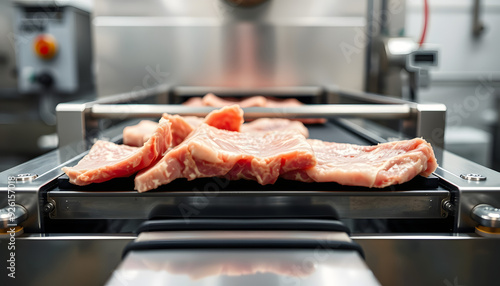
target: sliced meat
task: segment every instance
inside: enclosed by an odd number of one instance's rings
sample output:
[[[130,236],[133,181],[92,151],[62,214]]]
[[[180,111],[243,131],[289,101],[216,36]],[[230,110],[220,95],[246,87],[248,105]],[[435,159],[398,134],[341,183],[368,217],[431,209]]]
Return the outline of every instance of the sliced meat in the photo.
[[[173,115],[165,113],[162,117],[171,122],[172,146],[176,146],[182,142],[194,129],[204,122],[211,126],[221,129],[233,131],[239,131],[240,127],[243,123],[243,111],[238,105],[232,105],[211,112],[204,118],[193,116],[185,116]],[[143,120],[137,125],[126,127],[123,132],[123,143],[131,146],[142,146],[153,133],[158,123],[151,121]]]
[[[203,117],[191,116],[183,116],[184,120],[189,124],[190,124],[193,129],[197,127],[203,123],[204,122],[204,118]]]
[[[342,144],[310,139],[307,140],[314,150],[318,164],[312,168],[305,170],[298,170],[284,174],[283,178],[308,182],[336,182],[345,185],[381,188],[406,182],[418,175],[428,176],[438,167],[431,145],[422,139],[416,139],[386,143],[373,146],[361,146],[349,144]]]
[[[141,120],[137,125],[129,126],[125,127],[123,131],[123,144],[140,147],[143,146],[146,141],[148,141],[152,134],[154,133],[158,126],[158,122],[147,120]]]
[[[237,104],[242,108],[253,107],[265,107],[267,103],[267,99],[262,96],[255,96],[243,99],[235,99],[221,98],[217,96],[212,93],[208,93],[201,99],[204,106],[221,107]]]
[[[127,177],[148,166],[157,161],[171,145],[172,141],[171,130],[171,123],[167,120],[161,119],[155,131],[149,140],[141,147],[132,147],[125,145],[118,145],[111,142],[103,141],[97,141],[92,147],[87,155],[74,167],[65,167],[61,169],[68,175],[71,183],[78,185],[85,185],[107,181],[114,178],[121,177]]]
[[[202,98],[198,97],[192,97],[190,98],[184,102],[183,101],[183,105],[191,106],[195,107],[200,106],[206,106],[203,103]]]
[[[212,111],[205,117],[204,122],[209,125],[215,127],[219,129],[231,131],[239,131],[241,126],[244,122],[243,111],[238,105],[230,105],[232,106],[227,106],[217,110]]]
[[[284,108],[289,107],[296,107],[304,105],[304,104],[295,98],[279,99],[272,97],[255,96],[244,98],[222,98],[217,96],[212,93],[209,93],[201,98],[193,97],[184,102],[183,105],[192,106],[203,106],[222,107],[237,104],[242,108],[253,107]],[[301,118],[292,120],[301,122],[305,124],[324,124],[327,120],[324,118]]]
[[[156,164],[138,173],[135,179],[135,189],[142,193],[168,183],[178,178],[186,178],[190,180],[203,177],[224,176],[230,179],[238,179],[242,178],[255,180],[262,184],[274,183],[280,174],[300,169],[310,168],[317,163],[311,147],[307,142],[304,136],[297,131],[258,133],[244,133],[227,131],[215,128],[203,123],[179,145],[171,150]]]
[[[176,146],[180,144],[193,130],[194,129],[192,125],[187,122],[184,118],[184,117],[177,115],[173,115],[165,113],[162,117],[164,119],[169,120],[172,124],[171,132],[172,136],[172,146]]]
[[[266,107],[272,107],[270,108],[281,107],[296,107],[304,105],[303,103],[298,100],[294,98],[283,99],[279,99],[270,97],[265,98],[267,99]]]
[[[306,138],[310,136],[307,127],[303,123],[296,121],[292,121],[287,119],[277,118],[261,118],[256,120],[249,123],[246,123],[241,126],[241,132],[262,132],[277,131],[296,130],[303,134]]]

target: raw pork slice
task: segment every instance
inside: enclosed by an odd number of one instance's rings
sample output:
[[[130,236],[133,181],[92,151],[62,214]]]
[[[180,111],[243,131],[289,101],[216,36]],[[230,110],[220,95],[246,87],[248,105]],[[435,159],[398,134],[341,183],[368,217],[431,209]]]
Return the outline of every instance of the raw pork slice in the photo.
[[[274,108],[279,107],[295,107],[303,105],[300,101],[294,98],[282,99],[276,99],[278,98],[260,96],[260,95],[243,98],[222,98],[217,96],[212,93],[208,93],[201,98],[197,97],[192,97],[182,104],[192,106],[203,106],[222,107],[230,105],[237,104],[242,108],[253,107],[270,107]]]
[[[141,120],[137,125],[129,126],[125,127],[123,131],[123,144],[140,147],[144,145],[144,143],[148,141],[152,134],[154,133],[158,126],[158,122],[147,120]]]
[[[238,105],[232,105],[211,112],[204,118],[193,116],[185,116],[173,115],[165,113],[162,117],[168,120],[172,123],[171,129],[172,137],[172,146],[176,146],[182,142],[194,129],[204,122],[211,126],[221,129],[233,131],[238,131],[243,122],[243,111]],[[143,120],[138,124],[124,128],[123,135],[124,144],[141,147],[153,133],[158,123],[147,120]]]
[[[71,183],[82,186],[92,183],[104,182],[117,177],[127,177],[148,166],[158,160],[171,145],[172,141],[171,130],[170,132],[171,124],[168,120],[161,119],[156,130],[148,141],[141,147],[132,147],[125,145],[118,145],[111,142],[98,140],[92,147],[88,154],[74,167],[65,167],[62,169],[68,176]]]
[[[172,122],[172,134],[173,140],[172,145],[175,146],[179,145],[193,130],[203,122],[216,128],[232,131],[239,131],[240,127],[243,123],[243,111],[238,105],[231,105],[211,112],[204,118],[202,122],[190,116],[189,117],[185,117],[177,115],[163,114],[163,118]]]
[[[165,119],[169,120],[172,124],[171,132],[172,134],[172,146],[176,146],[180,144],[193,130],[194,129],[192,125],[187,122],[182,116],[177,115],[165,114],[167,113],[163,114],[162,118]]]
[[[281,174],[295,170],[309,168],[317,163],[311,147],[307,142],[304,136],[295,130],[264,133],[244,133],[227,131],[215,128],[204,123],[179,145],[168,152],[158,163],[138,173],[135,179],[135,189],[142,192],[154,189],[161,185],[166,184],[178,178],[186,178],[190,180],[203,177],[224,176],[230,179],[237,179],[242,178],[255,180],[262,184],[274,183]]]
[[[307,127],[303,123],[296,121],[292,121],[287,119],[277,118],[261,118],[256,120],[249,123],[246,123],[241,126],[241,132],[264,132],[286,130],[297,130],[307,138],[309,134]]]
[[[291,107],[299,107],[305,104],[294,98],[280,99],[271,97],[255,96],[244,98],[222,98],[217,96],[212,93],[209,93],[201,98],[197,97],[193,97],[184,102],[183,105],[196,107],[197,106],[203,106],[222,107],[236,104],[243,108],[252,107],[284,108]],[[324,124],[327,120],[324,118],[299,118],[293,120],[308,124]]]
[[[204,118],[203,117],[191,116],[183,116],[184,120],[189,124],[190,124],[193,129],[194,129],[200,125],[204,122]]]
[[[205,123],[216,128],[231,131],[239,131],[241,126],[244,122],[243,111],[238,105],[233,105],[229,106],[226,106],[220,109],[212,111],[205,117],[204,122]]]
[[[204,106],[203,102],[201,97],[192,97],[190,98],[184,102],[183,101],[183,105],[191,106],[195,107],[200,106]]]
[[[230,105],[237,104],[242,108],[253,107],[265,107],[267,103],[266,97],[260,96],[253,96],[248,98],[240,99],[227,99],[221,98],[217,96],[212,93],[207,93],[201,100],[202,104],[205,106],[222,107]]]
[[[343,185],[359,186],[381,188],[406,182],[418,175],[428,176],[438,167],[431,145],[422,139],[416,139],[386,143],[373,146],[362,146],[327,142],[311,139],[307,140],[314,150],[318,164],[312,168],[305,170],[298,170],[284,174],[283,178],[308,182],[336,182]]]

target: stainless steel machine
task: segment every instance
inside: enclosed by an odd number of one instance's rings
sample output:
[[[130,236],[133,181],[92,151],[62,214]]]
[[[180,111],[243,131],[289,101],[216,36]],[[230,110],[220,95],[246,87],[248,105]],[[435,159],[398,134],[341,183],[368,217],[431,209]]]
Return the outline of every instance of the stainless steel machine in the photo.
[[[94,99],[93,87],[90,11],[78,3],[46,1],[8,1],[1,3],[2,39],[0,46],[0,85],[0,136],[4,138],[15,138],[16,144],[4,140],[0,141],[1,170],[42,154],[57,147],[55,106],[59,103],[79,99]]]
[[[399,34],[404,1],[355,1],[349,6],[340,1],[225,1],[151,1],[144,5],[107,1],[97,1],[93,21],[98,90],[100,97],[94,101],[78,101],[57,105],[59,149],[0,173],[0,214],[7,239],[0,239],[0,261],[7,261],[14,251],[15,281],[21,285],[125,285],[152,284],[157,281],[179,285],[395,285],[493,285],[496,280],[496,258],[499,254],[500,202],[500,174],[443,150],[446,107],[440,104],[422,103],[364,92],[378,69],[371,64],[375,59],[372,37],[379,32],[390,38]],[[290,108],[245,108],[245,117],[327,118],[327,124],[308,126],[311,138],[365,145],[421,136],[432,143],[440,167],[428,178],[418,177],[408,183],[379,190],[342,186],[332,183],[301,183],[282,180],[273,185],[261,186],[254,182],[210,178],[191,181],[180,180],[146,193],[136,193],[129,178],[81,187],[69,183],[61,168],[74,165],[84,156],[97,138],[121,143],[123,127],[134,123],[141,118],[158,118],[163,113],[204,116],[214,108],[182,106],[186,99],[212,91],[221,96],[241,97],[256,94],[300,99],[306,105]],[[418,54],[408,49],[409,58],[399,54],[390,61],[402,69],[402,59],[416,59]],[[2,265],[0,275],[2,282],[12,270]],[[366,33],[371,26],[387,27],[383,30]],[[12,239],[16,250],[8,249]],[[415,72],[423,66],[413,65]]]

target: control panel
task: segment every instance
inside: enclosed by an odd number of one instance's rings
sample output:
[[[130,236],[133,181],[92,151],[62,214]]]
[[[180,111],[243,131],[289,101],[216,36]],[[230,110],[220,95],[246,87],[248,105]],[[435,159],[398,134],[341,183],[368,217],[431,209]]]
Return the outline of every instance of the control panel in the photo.
[[[71,6],[59,6],[40,3],[28,4],[20,2],[15,6],[15,44],[18,74],[18,88],[20,93],[34,93],[48,91],[60,93],[74,93],[92,86],[91,60],[90,12]]]

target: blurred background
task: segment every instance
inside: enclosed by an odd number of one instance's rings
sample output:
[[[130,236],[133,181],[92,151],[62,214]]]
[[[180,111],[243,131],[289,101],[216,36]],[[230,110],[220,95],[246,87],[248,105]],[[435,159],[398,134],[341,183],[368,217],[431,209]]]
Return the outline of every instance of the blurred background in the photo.
[[[500,170],[500,123],[499,112],[500,58],[497,54],[500,47],[500,5],[499,1],[461,0],[413,0],[409,1],[369,0],[342,1],[338,0],[177,0],[23,1],[2,0],[0,6],[0,172],[57,147],[55,106],[60,102],[77,101],[83,102],[118,94],[144,90],[157,86],[167,86],[179,94],[226,89],[253,91],[291,89],[314,93],[317,87],[367,92],[414,101],[444,103],[447,107],[445,142],[446,149],[486,166]]]

